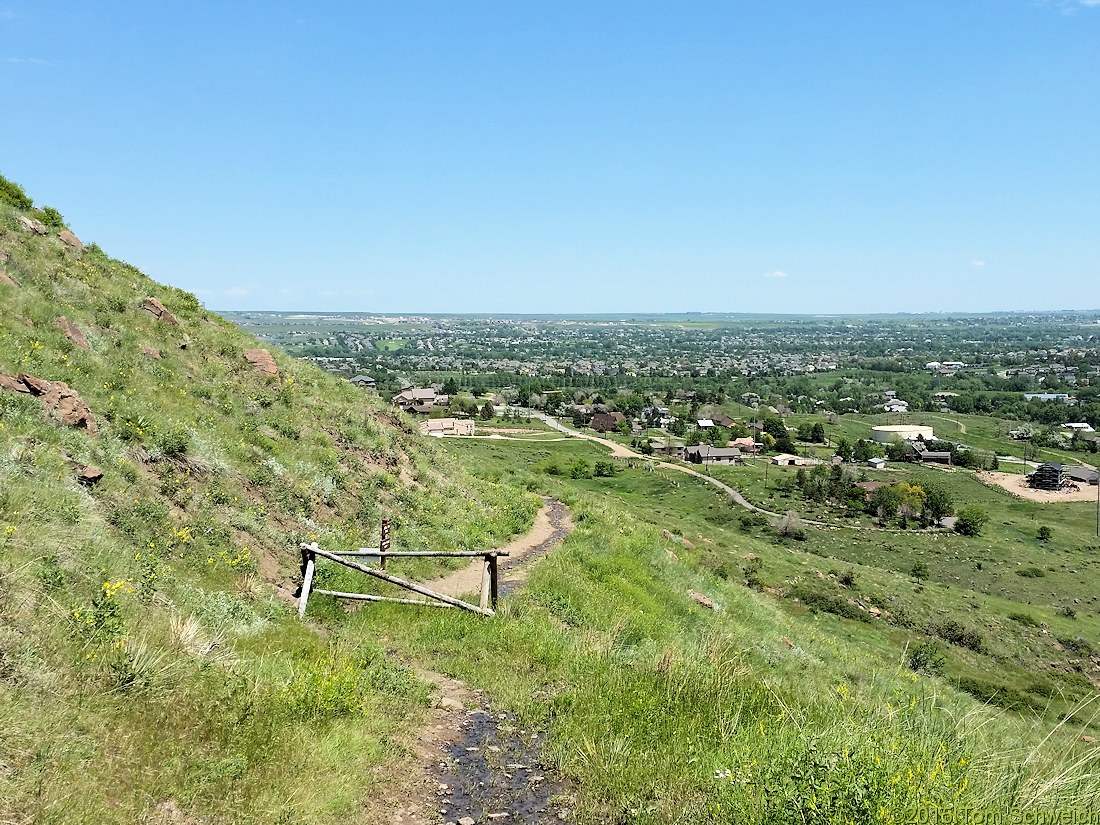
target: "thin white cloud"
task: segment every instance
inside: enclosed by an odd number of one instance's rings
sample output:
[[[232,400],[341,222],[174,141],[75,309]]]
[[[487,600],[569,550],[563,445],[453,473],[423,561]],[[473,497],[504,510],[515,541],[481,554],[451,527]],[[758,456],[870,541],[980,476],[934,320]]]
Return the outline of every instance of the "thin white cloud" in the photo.
[[[971,266],[977,268],[982,268],[986,266],[986,261],[982,259],[976,259],[971,262]]]
[[[224,295],[235,297],[244,296],[249,294],[249,289],[239,286],[235,286],[224,290]]]
[[[36,58],[30,58],[8,57],[5,62],[9,64],[24,65],[47,66],[52,66],[53,64],[48,61]]]
[[[772,279],[783,279],[788,277],[788,274],[784,271],[777,270],[765,274],[765,277]]]

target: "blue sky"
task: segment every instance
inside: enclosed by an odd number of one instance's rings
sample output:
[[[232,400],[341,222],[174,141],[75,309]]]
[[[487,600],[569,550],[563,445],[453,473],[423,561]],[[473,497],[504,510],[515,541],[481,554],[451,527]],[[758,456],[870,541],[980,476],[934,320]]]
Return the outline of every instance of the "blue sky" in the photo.
[[[37,202],[59,207],[77,234],[165,282],[193,291],[211,308],[455,312],[599,312],[634,311],[859,312],[1100,308],[1100,0],[770,0],[713,3],[623,2],[38,3],[0,0],[0,173],[23,184]]]

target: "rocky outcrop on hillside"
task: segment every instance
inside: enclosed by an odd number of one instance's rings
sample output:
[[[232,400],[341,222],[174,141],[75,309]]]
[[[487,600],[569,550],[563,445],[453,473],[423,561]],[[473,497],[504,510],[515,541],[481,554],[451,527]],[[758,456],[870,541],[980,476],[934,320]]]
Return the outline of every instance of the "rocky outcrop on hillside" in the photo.
[[[46,226],[40,221],[23,216],[19,216],[18,220],[24,229],[39,235],[46,235],[48,231]]]
[[[273,358],[267,350],[263,349],[248,349],[243,352],[245,358],[260,374],[271,377],[278,376],[279,372],[278,368]]]
[[[145,297],[141,304],[141,308],[152,316],[157,319],[173,325],[178,325],[178,320],[159,300],[154,297]]]
[[[18,285],[7,273],[0,269],[0,284],[3,284],[11,286],[17,287]]]
[[[76,235],[67,230],[63,230],[58,233],[58,238],[66,245],[78,251],[84,251],[84,245]]]
[[[68,426],[85,429],[91,434],[96,434],[98,429],[90,408],[71,387],[64,382],[58,381],[51,381],[27,374],[15,376],[0,374],[0,389],[38,397],[46,408],[62,423]]]

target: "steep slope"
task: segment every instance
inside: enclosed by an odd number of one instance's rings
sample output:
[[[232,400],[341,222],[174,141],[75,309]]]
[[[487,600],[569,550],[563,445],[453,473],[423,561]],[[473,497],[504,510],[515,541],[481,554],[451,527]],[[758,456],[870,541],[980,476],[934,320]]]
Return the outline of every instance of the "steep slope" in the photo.
[[[203,811],[215,821],[272,821],[270,811],[288,811],[289,821],[328,821],[325,810],[346,808],[348,791],[330,775],[334,753],[353,747],[360,770],[390,758],[389,733],[426,695],[425,688],[371,641],[336,642],[300,628],[287,604],[297,574],[299,541],[346,546],[368,544],[387,515],[402,547],[486,548],[500,544],[530,523],[536,500],[472,478],[410,433],[409,426],[374,397],[261,345],[201,306],[194,296],[159,284],[67,231],[54,210],[35,210],[16,185],[0,180],[0,653],[0,822],[190,821],[180,811]],[[335,717],[356,722],[329,729],[322,723]]]

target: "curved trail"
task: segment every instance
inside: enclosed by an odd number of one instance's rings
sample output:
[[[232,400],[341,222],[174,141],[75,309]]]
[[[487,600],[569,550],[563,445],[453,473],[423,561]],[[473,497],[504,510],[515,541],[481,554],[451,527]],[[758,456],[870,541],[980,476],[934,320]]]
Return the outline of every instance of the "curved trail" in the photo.
[[[509,557],[501,560],[500,566],[505,573],[500,582],[500,594],[504,595],[515,590],[518,582],[526,577],[526,565],[538,560],[551,548],[562,541],[574,527],[567,508],[560,502],[546,498],[529,531],[498,550],[509,553]],[[464,568],[432,580],[419,583],[433,590],[454,597],[477,591],[481,585],[483,560],[475,559]]]
[[[783,518],[782,514],[771,511],[757,505],[746,499],[740,491],[726,483],[686,465],[664,461],[640,454],[612,440],[582,433],[566,427],[549,415],[531,411],[532,417],[538,418],[557,431],[573,437],[594,442],[610,449],[613,457],[635,459],[651,463],[657,467],[676,471],[695,477],[721,490],[734,502],[745,509],[776,518]],[[841,529],[878,532],[916,532],[883,527],[824,522],[819,520],[804,518],[800,516],[799,521],[803,524],[834,530]]]

